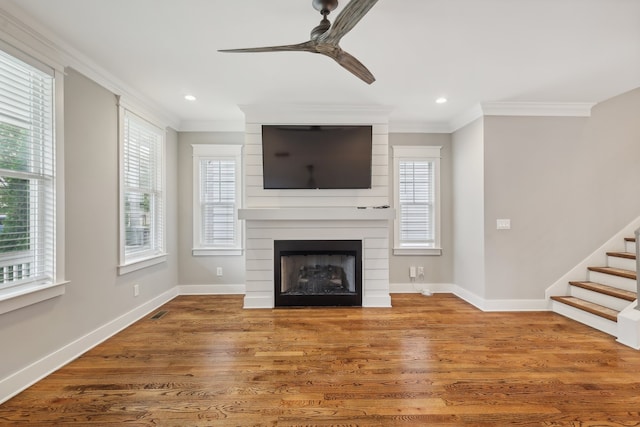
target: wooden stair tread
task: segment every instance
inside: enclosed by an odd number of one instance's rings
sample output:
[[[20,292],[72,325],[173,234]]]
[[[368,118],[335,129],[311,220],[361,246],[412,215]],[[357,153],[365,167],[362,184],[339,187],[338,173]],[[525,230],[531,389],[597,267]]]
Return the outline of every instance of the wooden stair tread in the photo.
[[[637,299],[637,293],[629,291],[598,283],[586,281],[571,281],[570,284],[574,286],[589,290],[621,299],[632,302]]]
[[[636,259],[636,255],[635,253],[627,252],[607,252],[606,255],[614,257],[629,259],[633,259],[634,260]]]
[[[636,272],[631,270],[609,267],[588,267],[588,270],[591,271],[603,273],[630,279],[636,280]]]
[[[636,240],[636,238],[634,237],[628,237],[624,239],[625,241],[630,242],[635,242]]]
[[[565,304],[585,311],[612,321],[617,323],[617,316],[619,313],[618,311],[587,301],[583,300],[579,298],[568,296],[552,296],[551,299]]]

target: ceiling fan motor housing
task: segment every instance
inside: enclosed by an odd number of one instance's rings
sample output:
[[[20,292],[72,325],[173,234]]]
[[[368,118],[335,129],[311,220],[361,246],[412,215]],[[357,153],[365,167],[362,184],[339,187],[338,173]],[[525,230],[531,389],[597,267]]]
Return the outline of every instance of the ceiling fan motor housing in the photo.
[[[338,0],[312,0],[312,4],[315,9],[321,12],[321,14],[325,16],[331,12],[331,11],[335,10],[338,5]]]

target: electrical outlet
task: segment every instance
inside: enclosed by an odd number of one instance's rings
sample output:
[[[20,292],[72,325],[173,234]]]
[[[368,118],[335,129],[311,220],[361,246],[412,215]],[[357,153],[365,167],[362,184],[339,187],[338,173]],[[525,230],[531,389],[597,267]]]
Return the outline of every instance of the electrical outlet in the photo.
[[[217,267],[216,274],[219,277],[223,276],[223,271],[222,267]]]
[[[424,278],[424,267],[422,266],[418,266],[417,269],[417,273],[418,277]]]
[[[416,267],[414,266],[410,266],[409,271],[409,277],[413,279],[414,278],[416,278]]]
[[[133,285],[133,289],[134,297],[140,296],[139,295],[139,284],[135,284]]]

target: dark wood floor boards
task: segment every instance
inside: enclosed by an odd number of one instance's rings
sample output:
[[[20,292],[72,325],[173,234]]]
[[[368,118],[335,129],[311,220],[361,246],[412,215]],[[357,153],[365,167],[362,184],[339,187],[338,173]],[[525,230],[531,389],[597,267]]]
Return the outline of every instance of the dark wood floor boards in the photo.
[[[314,308],[266,310],[242,310],[242,296],[181,296],[160,308],[168,312],[158,320],[151,319],[153,313],[14,398],[0,406],[0,425],[210,426],[426,426],[451,425],[640,426],[640,353],[615,342],[610,336],[550,312],[510,313],[484,313],[449,293],[426,297],[410,293],[393,295],[393,308]]]

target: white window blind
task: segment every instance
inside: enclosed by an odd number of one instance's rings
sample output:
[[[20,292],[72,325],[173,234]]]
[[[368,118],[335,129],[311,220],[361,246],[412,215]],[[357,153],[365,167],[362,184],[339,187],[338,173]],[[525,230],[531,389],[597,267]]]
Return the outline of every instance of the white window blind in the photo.
[[[201,160],[200,166],[201,176],[201,213],[202,217],[201,246],[234,246],[236,233],[236,184],[235,180],[236,174],[236,165],[234,160]]]
[[[394,176],[394,206],[397,212],[396,218],[394,222],[394,255],[441,255],[440,222],[440,146],[393,146]]]
[[[159,255],[164,252],[165,219],[164,202],[164,132],[159,128],[129,111],[124,109],[123,132],[122,184],[124,239],[124,264]]]
[[[193,254],[197,256],[218,255],[242,255],[241,226],[238,220],[238,210],[241,200],[241,145],[193,144],[194,189],[193,198],[194,203],[193,236],[194,245]]]
[[[433,214],[434,196],[434,164],[430,161],[399,161],[399,219],[400,245],[419,246],[433,246],[434,240],[434,218]]]
[[[55,166],[53,127],[53,76],[0,51],[0,289],[27,283],[52,283],[55,276]]]

